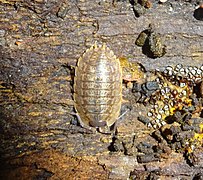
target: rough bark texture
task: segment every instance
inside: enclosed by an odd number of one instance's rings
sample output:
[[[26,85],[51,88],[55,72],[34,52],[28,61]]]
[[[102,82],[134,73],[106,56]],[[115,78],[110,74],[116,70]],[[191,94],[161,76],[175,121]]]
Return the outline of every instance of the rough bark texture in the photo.
[[[190,179],[200,176],[203,171],[203,155],[201,147],[194,152],[200,161],[191,167],[186,161],[182,153],[173,152],[162,154],[158,161],[156,160],[144,163],[138,163],[136,145],[140,142],[149,142],[156,145],[155,139],[150,136],[151,130],[136,119],[139,114],[146,114],[147,107],[141,104],[133,104],[133,108],[118,125],[117,136],[117,146],[121,145],[119,153],[112,146],[116,139],[111,136],[99,133],[93,134],[78,126],[76,118],[69,113],[73,112],[72,89],[72,74],[67,65],[76,65],[77,60],[95,41],[107,43],[117,56],[127,56],[130,62],[137,61],[143,64],[148,71],[157,68],[162,69],[167,65],[173,65],[180,63],[187,65],[199,66],[203,61],[203,23],[195,18],[193,13],[197,5],[195,1],[188,2],[184,1],[170,1],[161,5],[156,1],[152,1],[153,6],[143,15],[136,18],[131,3],[127,1],[104,1],[66,0],[52,1],[37,0],[31,1],[21,0],[0,0],[0,77],[1,89],[0,104],[0,148],[1,160],[0,179],[118,179],[126,179],[130,177],[140,179],[152,178],[171,179]],[[139,33],[147,28],[151,22],[155,24],[156,32],[161,34],[166,46],[166,53],[163,57],[154,59],[148,57],[143,53],[141,48],[135,45],[135,41]]]

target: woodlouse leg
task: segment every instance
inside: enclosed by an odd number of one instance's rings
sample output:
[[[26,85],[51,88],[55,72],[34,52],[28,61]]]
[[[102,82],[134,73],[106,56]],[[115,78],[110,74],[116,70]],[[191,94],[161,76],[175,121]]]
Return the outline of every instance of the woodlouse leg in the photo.
[[[118,117],[118,120],[122,118],[125,114],[131,110],[131,108],[128,108],[127,110]]]
[[[131,109],[131,107],[128,107],[128,109],[120,115],[116,121],[113,126],[113,136],[117,135],[116,134],[116,130],[119,123],[124,119],[121,118],[127,114],[125,113],[128,113]]]

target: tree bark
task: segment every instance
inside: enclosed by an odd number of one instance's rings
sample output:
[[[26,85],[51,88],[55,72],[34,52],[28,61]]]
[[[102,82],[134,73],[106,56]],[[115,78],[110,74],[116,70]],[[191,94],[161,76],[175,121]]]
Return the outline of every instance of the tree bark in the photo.
[[[203,159],[202,146],[193,152],[199,157],[199,161],[192,167],[186,161],[182,152],[163,153],[161,157],[144,162],[138,162],[137,157],[138,153],[137,146],[141,141],[155,145],[159,144],[151,135],[152,131],[136,119],[141,113],[146,114],[148,107],[134,102],[132,111],[123,117],[122,121],[118,123],[116,138],[112,136],[99,133],[92,133],[79,126],[75,117],[70,114],[74,112],[73,101],[73,73],[69,65],[75,66],[78,58],[96,41],[100,44],[104,42],[113,50],[117,57],[125,56],[132,62],[140,62],[148,71],[158,69],[163,70],[166,66],[180,63],[186,66],[201,66],[203,58],[203,30],[202,21],[195,18],[194,12],[197,5],[196,1],[171,1],[161,4],[156,1],[152,1],[152,8],[146,9],[146,13],[137,18],[134,13],[132,2],[125,1],[71,0],[48,1],[40,0],[29,1],[23,0],[0,0],[0,49],[0,94],[0,144],[1,164],[0,177],[6,179],[90,179],[126,179],[130,177],[140,179],[145,178],[178,179],[182,178],[189,179],[200,176],[203,171]],[[154,24],[156,33],[159,33],[166,47],[166,54],[159,58],[151,58],[145,55],[140,47],[136,46],[135,42],[140,32],[148,28],[149,24]],[[118,147],[118,151],[112,146],[113,142]]]

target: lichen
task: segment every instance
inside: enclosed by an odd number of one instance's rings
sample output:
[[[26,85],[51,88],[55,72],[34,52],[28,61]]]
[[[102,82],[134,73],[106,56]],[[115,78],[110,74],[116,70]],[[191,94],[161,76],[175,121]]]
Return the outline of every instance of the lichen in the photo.
[[[199,67],[191,66],[184,67],[180,63],[173,67],[169,66],[162,71],[155,70],[156,77],[155,81],[157,82],[159,86],[153,94],[149,94],[148,101],[152,107],[147,114],[149,119],[146,124],[150,127],[154,128],[156,132],[158,129],[170,145],[172,149],[173,148],[177,151],[183,150],[187,155],[192,153],[195,148],[202,146],[203,142],[203,124],[201,116],[202,110],[202,97],[201,93],[203,73],[203,65]],[[178,131],[174,131],[173,128],[178,129]]]
[[[131,82],[132,81],[143,81],[141,80],[145,79],[145,74],[144,72],[145,70],[141,64],[137,62],[133,62],[133,63],[128,61],[128,59],[124,57],[120,57],[119,59],[121,67],[122,67],[122,78],[123,80]]]

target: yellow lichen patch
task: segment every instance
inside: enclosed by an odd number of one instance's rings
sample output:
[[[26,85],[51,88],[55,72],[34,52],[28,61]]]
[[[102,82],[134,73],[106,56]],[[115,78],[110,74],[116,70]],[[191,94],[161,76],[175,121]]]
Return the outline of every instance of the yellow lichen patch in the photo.
[[[192,106],[192,99],[190,99],[190,95],[192,94],[192,88],[187,85],[186,83],[180,86],[177,84],[173,84],[170,82],[165,78],[158,73],[157,73],[160,83],[159,87],[160,87],[159,91],[158,91],[150,98],[153,99],[154,103],[153,107],[148,114],[148,115],[151,119],[151,123],[154,128],[160,127],[166,123],[165,121],[168,116],[172,116],[174,115],[176,111],[181,111],[184,107],[188,107]]]
[[[189,145],[186,149],[188,153],[192,153],[195,147],[200,146],[202,146],[203,144],[203,124],[201,124],[199,125],[200,129],[200,133],[195,133],[193,137],[194,138],[187,140],[189,141]]]
[[[192,153],[193,152],[193,148],[190,147],[192,146],[190,146],[186,148],[187,153]]]
[[[194,138],[193,137],[194,141],[196,141],[202,144],[203,137],[203,133],[195,133]]]
[[[131,82],[132,81],[141,81],[145,78],[145,74],[142,67],[139,63],[135,62],[132,63],[128,61],[128,59],[124,57],[120,57],[119,59],[121,67],[122,67],[122,74],[123,72],[122,76],[123,80]]]
[[[203,124],[200,124],[199,126],[200,128],[200,130],[203,134]]]

